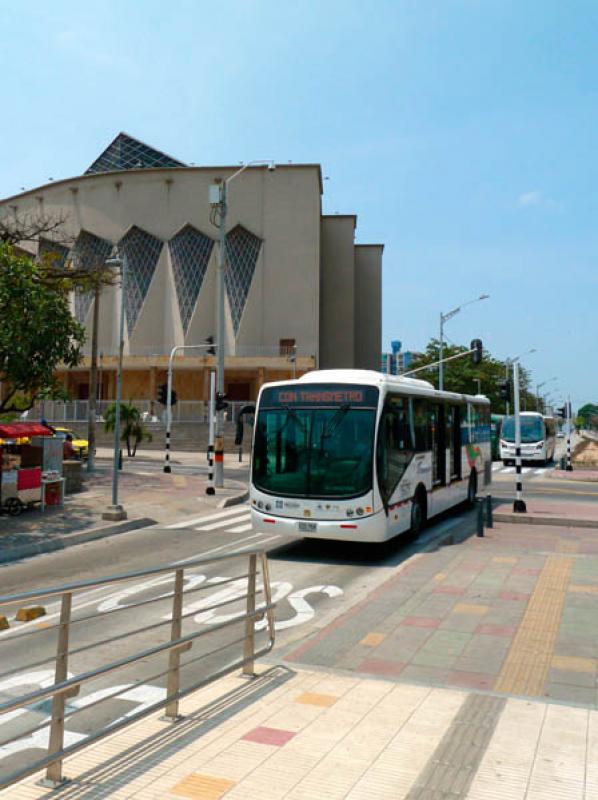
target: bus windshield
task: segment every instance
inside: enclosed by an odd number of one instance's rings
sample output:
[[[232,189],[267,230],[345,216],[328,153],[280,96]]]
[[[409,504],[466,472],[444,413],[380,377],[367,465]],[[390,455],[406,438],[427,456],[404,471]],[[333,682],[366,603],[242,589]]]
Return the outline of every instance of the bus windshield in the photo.
[[[253,482],[257,488],[269,493],[284,496],[328,498],[347,498],[363,495],[372,488],[372,465],[378,389],[347,385],[329,386],[305,385],[269,388],[263,391],[255,425],[255,441],[253,455]]]
[[[539,416],[520,416],[521,430],[521,443],[527,443],[538,442],[545,439],[545,427],[544,420]],[[515,416],[510,416],[503,419],[501,433],[501,438],[509,442],[515,442]]]

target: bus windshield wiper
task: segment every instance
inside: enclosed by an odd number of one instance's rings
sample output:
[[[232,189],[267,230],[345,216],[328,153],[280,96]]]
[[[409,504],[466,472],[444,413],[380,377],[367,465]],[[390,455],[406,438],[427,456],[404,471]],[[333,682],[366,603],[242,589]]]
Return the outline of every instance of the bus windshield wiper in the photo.
[[[301,419],[295,410],[291,407],[287,405],[280,406],[287,412],[287,418],[281,429],[281,432],[286,425],[289,417],[292,417],[294,421],[298,423],[301,428],[304,432],[307,430],[305,423]]]
[[[345,403],[339,407],[327,425],[324,426],[321,437],[321,443],[323,445],[324,439],[328,438],[335,433],[344,417],[351,408],[350,403]]]

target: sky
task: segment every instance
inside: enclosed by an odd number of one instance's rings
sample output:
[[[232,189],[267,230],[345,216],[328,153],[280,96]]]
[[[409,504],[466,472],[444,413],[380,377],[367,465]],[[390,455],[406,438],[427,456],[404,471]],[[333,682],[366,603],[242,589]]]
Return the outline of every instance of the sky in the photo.
[[[496,357],[505,358],[536,349],[522,359],[536,382],[549,381],[556,402],[569,393],[575,406],[598,399],[598,147],[598,3],[593,0],[307,0],[231,0],[221,4],[199,0],[95,0],[16,3],[0,0],[4,120],[0,128],[0,197],[83,172],[121,129],[187,163],[211,165],[262,159],[323,164],[325,213],[357,213],[357,242],[383,242],[383,344],[399,338],[405,349],[421,350],[438,331],[439,315],[485,292],[490,299],[466,307],[445,326],[448,340],[465,344],[477,336]]]

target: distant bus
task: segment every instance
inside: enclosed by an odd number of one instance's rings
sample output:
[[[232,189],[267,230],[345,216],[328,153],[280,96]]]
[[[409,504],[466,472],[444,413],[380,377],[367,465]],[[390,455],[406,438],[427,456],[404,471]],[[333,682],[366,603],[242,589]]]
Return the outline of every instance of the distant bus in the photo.
[[[477,492],[491,481],[490,426],[490,404],[486,398],[438,391],[426,381],[359,370],[313,371],[294,381],[265,384],[259,392],[254,425],[250,493],[253,529],[274,529],[280,533],[297,537],[379,542],[408,531],[417,534],[429,518],[464,501],[474,502]]]
[[[554,418],[545,416],[536,412],[522,412],[520,416],[521,430],[521,455],[522,461],[540,462],[545,465],[554,458],[556,443],[556,424]],[[503,419],[500,438],[500,457],[505,465],[515,462],[515,416],[508,416]]]
[[[500,459],[500,433],[502,422],[504,418],[504,415],[496,414],[491,414],[491,452],[493,461]]]

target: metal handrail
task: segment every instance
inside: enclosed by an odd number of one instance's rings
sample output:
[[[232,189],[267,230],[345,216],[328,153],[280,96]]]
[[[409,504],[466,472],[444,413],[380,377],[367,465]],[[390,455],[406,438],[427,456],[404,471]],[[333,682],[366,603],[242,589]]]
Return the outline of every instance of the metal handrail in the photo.
[[[186,562],[166,565],[15,594],[0,596],[0,607],[42,598],[61,596],[60,622],[52,628],[57,629],[56,653],[44,661],[55,660],[54,684],[0,702],[0,716],[21,709],[51,698],[52,702],[51,720],[34,727],[30,732],[50,727],[47,755],[0,779],[0,790],[41,769],[47,769],[42,785],[55,787],[63,783],[62,764],[65,757],[162,708],[166,709],[166,718],[173,721],[179,718],[179,700],[199,688],[241,667],[244,675],[254,676],[254,660],[266,654],[274,647],[274,612],[266,551],[258,548],[247,548],[215,556],[200,557]],[[174,578],[174,591],[153,600],[172,601],[172,613],[170,618],[74,649],[69,648],[70,628],[80,619],[72,619],[73,594],[78,591],[104,587],[162,574],[171,574]],[[168,667],[151,678],[167,676],[166,697],[139,712],[107,725],[68,747],[64,746],[65,721],[87,705],[70,712],[66,708],[66,699],[77,695],[86,683],[146,660],[168,655]],[[247,579],[247,593],[183,613],[184,596],[201,588],[218,588],[232,579],[184,591],[185,570],[246,557],[250,566],[240,578]],[[68,660],[72,656],[130,636],[134,637],[145,634],[164,624],[171,624],[169,641],[151,646],[68,678]],[[226,651],[242,643],[243,651],[240,657],[183,689],[180,684],[181,670],[198,661]],[[209,627],[183,635],[182,624],[185,619],[234,602],[245,602],[245,610]],[[245,626],[243,635],[223,645],[203,649],[200,655],[181,664],[181,655],[191,650],[196,640],[241,624]],[[267,640],[263,646],[256,648],[256,622],[265,616],[267,620]],[[2,744],[25,737],[22,731],[9,739],[3,739]],[[143,601],[120,609],[130,611],[150,601]],[[93,702],[93,707],[112,698],[110,694]],[[257,584],[258,558],[261,566],[261,583]],[[15,641],[15,636],[7,636],[0,643]],[[263,594],[263,601],[256,605],[256,594]],[[47,635],[48,628],[37,631]],[[24,670],[33,665],[25,665],[20,669]],[[87,620],[95,615],[85,615]]]

